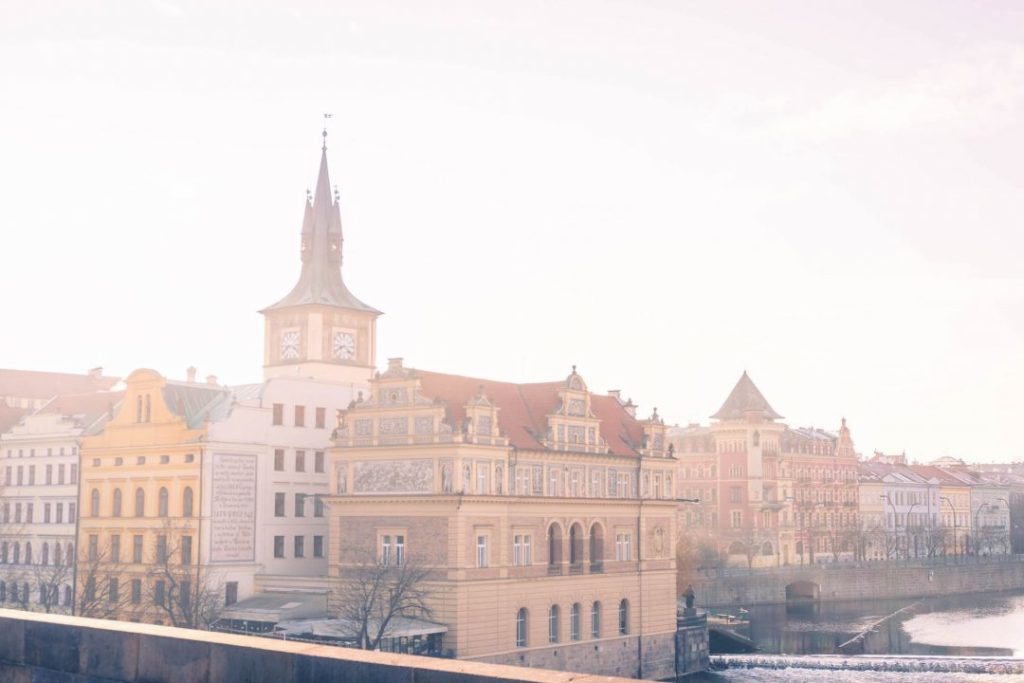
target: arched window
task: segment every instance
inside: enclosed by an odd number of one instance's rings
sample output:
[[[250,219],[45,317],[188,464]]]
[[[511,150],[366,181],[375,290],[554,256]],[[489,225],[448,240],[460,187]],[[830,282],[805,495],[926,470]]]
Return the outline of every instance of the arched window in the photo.
[[[618,612],[618,630],[620,635],[625,635],[629,633],[629,605],[628,600],[622,599],[620,602]]]
[[[549,572],[556,570],[560,573],[561,569],[562,553],[562,539],[560,526],[556,523],[552,523],[549,528],[548,532],[549,542],[549,552],[548,556]]]
[[[115,489],[113,495],[113,508],[112,512],[114,517],[120,517],[122,513],[122,493],[120,489]]]
[[[13,545],[13,564],[20,564],[20,542],[15,542]]]
[[[135,517],[143,517],[145,514],[145,495],[144,491],[141,487],[136,489],[135,496]]]
[[[61,565],[62,563],[61,550],[61,546],[59,542],[56,542],[54,548],[54,565]]]
[[[526,608],[520,608],[517,613],[516,620],[516,647],[526,647],[528,642],[527,637],[528,613]]]
[[[581,605],[578,603],[574,603],[571,608],[570,633],[571,640],[576,641],[581,640]]]
[[[44,542],[42,548],[41,560],[40,564],[46,567],[49,563],[49,546],[47,542]]]
[[[145,422],[151,422],[151,398],[148,393],[145,397]]]
[[[90,513],[92,517],[98,517],[100,513],[100,494],[98,489],[93,489],[90,498]]]
[[[32,547],[31,542],[26,542],[25,547],[25,564],[32,564]]]
[[[158,510],[158,516],[163,517],[168,517],[168,508],[169,494],[166,487],[161,487],[159,491]]]
[[[596,523],[590,528],[589,548],[591,573],[597,573],[602,571],[603,565],[604,550],[603,545],[603,528],[600,524]]]
[[[136,410],[136,422],[143,422],[143,399],[141,395],[137,397]]]
[[[599,601],[595,601],[592,605],[591,616],[591,634],[593,638],[601,638],[601,604]]]
[[[555,643],[559,642],[559,607],[556,605],[552,605],[549,610],[549,643]]]
[[[185,487],[183,495],[182,517],[191,517],[193,514],[193,491],[191,487]]]
[[[582,527],[577,522],[571,525],[569,533],[570,549],[570,564],[575,566],[582,565],[583,556],[583,534]]]

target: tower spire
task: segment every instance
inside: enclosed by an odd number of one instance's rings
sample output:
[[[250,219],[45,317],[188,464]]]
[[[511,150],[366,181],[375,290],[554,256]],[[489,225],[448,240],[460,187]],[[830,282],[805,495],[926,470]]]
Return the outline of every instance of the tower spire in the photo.
[[[332,118],[333,114],[329,113],[324,113],[323,116],[324,121],[323,124],[322,136],[323,140],[322,147],[322,151],[326,152],[326,139],[328,134],[327,129],[327,120]]]

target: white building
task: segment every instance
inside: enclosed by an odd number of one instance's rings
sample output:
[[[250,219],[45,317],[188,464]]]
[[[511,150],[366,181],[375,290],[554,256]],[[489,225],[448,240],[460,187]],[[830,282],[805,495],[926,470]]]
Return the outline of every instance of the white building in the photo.
[[[85,394],[57,396],[0,436],[0,461],[2,465],[2,505],[0,509],[0,601],[12,602],[34,610],[69,611],[73,602],[74,558],[79,481],[79,438],[102,428],[120,399],[120,393],[97,392]]]

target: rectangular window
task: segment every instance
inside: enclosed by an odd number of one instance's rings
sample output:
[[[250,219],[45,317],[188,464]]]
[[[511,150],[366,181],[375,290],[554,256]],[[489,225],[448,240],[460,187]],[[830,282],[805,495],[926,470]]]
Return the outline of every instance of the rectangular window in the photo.
[[[322,518],[324,516],[325,508],[324,504],[322,500],[319,495],[314,495],[314,517]]]
[[[477,495],[484,495],[488,493],[487,488],[488,471],[489,467],[485,464],[478,463],[476,467],[477,481]]]
[[[299,427],[304,426],[304,422],[305,412],[304,406],[298,405],[294,407],[294,426]]]
[[[396,566],[400,566],[404,564],[404,535],[395,535],[395,562]]]
[[[295,472],[305,472],[305,450],[297,450],[295,454]]]
[[[304,558],[304,536],[294,536],[294,558]]]
[[[33,523],[34,503],[30,502],[26,504],[26,523]]]
[[[142,563],[143,549],[143,535],[133,535],[133,547],[132,562],[137,564]]]
[[[238,600],[238,582],[234,581],[225,583],[225,606],[229,606],[235,604]]]
[[[477,535],[477,567],[483,568],[488,566],[487,545],[487,537],[483,535]]]
[[[69,503],[68,523],[74,523],[76,516],[77,504],[72,502],[73,503]]]
[[[313,558],[324,558],[323,545],[323,535],[314,535],[313,538]]]
[[[50,523],[51,519],[51,503],[44,503],[44,523]]]
[[[65,482],[65,464],[58,464],[58,485],[63,485]]]
[[[118,602],[119,597],[119,583],[117,578],[110,578],[108,586],[108,602],[113,604]]]
[[[192,536],[183,536],[181,539],[181,563],[184,565],[190,565],[192,562]]]
[[[156,605],[163,606],[165,602],[165,584],[163,580],[157,580],[154,585],[154,602]]]
[[[513,560],[513,564],[517,566],[527,566],[532,564],[532,536],[528,534],[518,534],[514,536]]]
[[[294,501],[294,516],[298,518],[304,517],[304,507],[306,495],[301,493],[296,493]]]
[[[53,468],[52,464],[47,464],[45,472],[45,482],[47,485],[51,485],[53,480]]]
[[[279,492],[275,494],[275,517],[285,517],[285,493]]]
[[[731,527],[737,529],[742,527],[742,511],[731,511]]]
[[[167,560],[167,535],[157,535],[157,563],[165,563]]]
[[[384,566],[389,566],[391,563],[391,554],[392,550],[391,543],[391,535],[384,535],[381,537],[380,554],[379,562]]]
[[[730,502],[735,503],[741,502],[741,488],[738,486],[731,486],[730,489]]]
[[[275,449],[274,454],[274,471],[284,471],[284,449]]]
[[[131,579],[131,604],[141,604],[141,579]]]
[[[627,533],[618,533],[616,536],[616,561],[627,561],[631,560],[631,534]]]
[[[94,534],[90,534],[88,538],[88,557],[89,561],[98,561],[98,535]]]
[[[283,411],[284,407],[283,404],[275,403],[272,408],[272,425],[278,426],[283,424]]]
[[[274,558],[284,558],[284,536],[274,536]]]
[[[110,540],[110,557],[112,563],[120,563],[120,534],[112,534]]]
[[[59,524],[63,522],[63,503],[56,503],[56,509],[55,522]]]
[[[35,472],[36,470],[35,465],[30,465],[28,473],[29,474],[28,481],[28,485],[35,485]]]
[[[325,455],[323,451],[316,451],[314,458],[314,471],[317,473],[325,473]]]
[[[326,409],[323,407],[317,407],[315,410],[315,427],[319,429],[324,429],[326,425]]]

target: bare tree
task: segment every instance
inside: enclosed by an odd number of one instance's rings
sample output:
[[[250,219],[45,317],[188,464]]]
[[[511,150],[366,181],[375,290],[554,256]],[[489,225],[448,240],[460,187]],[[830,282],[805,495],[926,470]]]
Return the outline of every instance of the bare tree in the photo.
[[[393,558],[398,562],[380,562],[375,556],[373,550],[365,549],[351,550],[348,554],[350,559],[333,579],[329,596],[331,612],[350,624],[360,648],[371,650],[379,648],[383,639],[393,632],[396,620],[402,618],[430,618],[431,610],[428,604],[429,591],[425,583],[430,571],[414,557]]]
[[[77,594],[75,604],[76,615],[95,618],[116,619],[139,608],[131,603],[131,595],[128,587],[121,584],[121,577],[111,559],[110,545],[99,546],[90,544],[83,548],[79,548],[77,571]]]
[[[54,558],[54,561],[46,564],[41,563],[33,566],[32,576],[39,591],[39,605],[42,610],[47,613],[58,611],[66,613],[71,611],[71,604],[67,600],[62,607],[61,602],[62,589],[72,583],[74,572],[73,558],[60,557],[60,559]]]
[[[0,480],[0,543],[0,582],[3,582],[3,598],[8,605],[28,609],[30,591],[26,590],[30,567],[23,565],[21,550],[25,539],[20,536],[23,525],[20,520],[16,521],[11,502],[12,487]]]
[[[927,558],[933,558],[941,555],[945,555],[947,543],[948,530],[941,526],[933,525],[929,525],[922,530],[921,535],[925,553]]]
[[[193,528],[186,526],[176,526],[169,519],[161,530],[156,548],[150,560],[150,581],[148,591],[150,601],[172,626],[208,630],[217,619],[221,608],[223,587],[216,573],[198,561],[197,548],[192,547]]]

